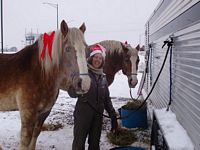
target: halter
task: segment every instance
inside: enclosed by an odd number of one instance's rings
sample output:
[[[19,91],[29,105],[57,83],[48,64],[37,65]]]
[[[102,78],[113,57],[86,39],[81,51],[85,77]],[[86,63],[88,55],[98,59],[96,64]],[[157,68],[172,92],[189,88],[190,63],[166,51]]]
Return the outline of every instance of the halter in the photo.
[[[133,73],[127,74],[125,72],[126,77],[127,76],[137,75],[137,73]]]
[[[87,73],[81,73],[78,75],[90,75]]]
[[[74,80],[75,76],[86,75],[90,75],[87,73],[81,73],[73,72],[71,76],[72,78],[72,82]]]
[[[133,75],[137,75],[137,73],[131,73],[129,76]]]

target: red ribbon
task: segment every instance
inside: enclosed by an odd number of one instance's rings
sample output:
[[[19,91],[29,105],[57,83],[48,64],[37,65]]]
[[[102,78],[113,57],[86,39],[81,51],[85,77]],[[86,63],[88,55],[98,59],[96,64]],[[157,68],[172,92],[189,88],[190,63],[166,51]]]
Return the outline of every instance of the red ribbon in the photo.
[[[48,53],[50,57],[51,61],[52,59],[52,46],[55,33],[55,31],[54,31],[49,35],[46,33],[44,33],[43,38],[43,48],[41,53],[41,57],[43,61],[44,60],[46,48],[48,45]]]

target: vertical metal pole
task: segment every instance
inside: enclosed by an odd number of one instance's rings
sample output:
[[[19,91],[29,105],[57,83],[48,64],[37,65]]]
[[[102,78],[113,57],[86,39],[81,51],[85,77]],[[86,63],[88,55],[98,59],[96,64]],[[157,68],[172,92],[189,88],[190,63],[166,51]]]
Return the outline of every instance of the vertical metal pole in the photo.
[[[3,55],[3,0],[1,0],[1,49]]]
[[[57,10],[57,30],[58,28],[58,4],[56,4],[57,8],[56,6]]]
[[[49,3],[45,2],[42,4],[47,4],[55,8],[56,8],[57,18],[57,30],[58,28],[58,4],[53,3]]]

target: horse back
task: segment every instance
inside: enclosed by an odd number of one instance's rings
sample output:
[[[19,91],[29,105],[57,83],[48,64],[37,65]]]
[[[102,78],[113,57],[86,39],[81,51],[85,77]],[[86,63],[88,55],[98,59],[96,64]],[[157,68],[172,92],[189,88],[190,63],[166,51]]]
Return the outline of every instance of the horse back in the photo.
[[[38,49],[37,42],[32,45],[26,47],[20,51],[16,53],[10,54],[1,54],[0,57],[0,93],[4,93],[8,90],[15,90],[19,84],[28,77],[29,77],[29,80],[32,75],[33,77],[33,72],[38,70],[40,69],[37,69],[39,65],[38,64],[39,60],[38,59]]]

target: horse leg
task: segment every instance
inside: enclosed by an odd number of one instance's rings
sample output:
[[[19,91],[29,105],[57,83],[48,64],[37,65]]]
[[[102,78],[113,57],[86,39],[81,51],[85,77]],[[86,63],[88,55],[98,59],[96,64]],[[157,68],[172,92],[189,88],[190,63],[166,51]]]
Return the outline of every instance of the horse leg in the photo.
[[[26,119],[27,120],[23,119],[22,118],[21,129],[21,137],[20,146],[20,150],[29,150],[29,145],[31,141],[32,137],[32,135],[34,128],[34,120],[33,120],[30,118]]]
[[[50,113],[50,111],[47,112],[42,114],[38,117],[38,118],[35,124],[35,125],[32,136],[31,142],[29,146],[29,150],[35,150],[37,139],[41,131],[42,126],[45,120],[48,116]]]

